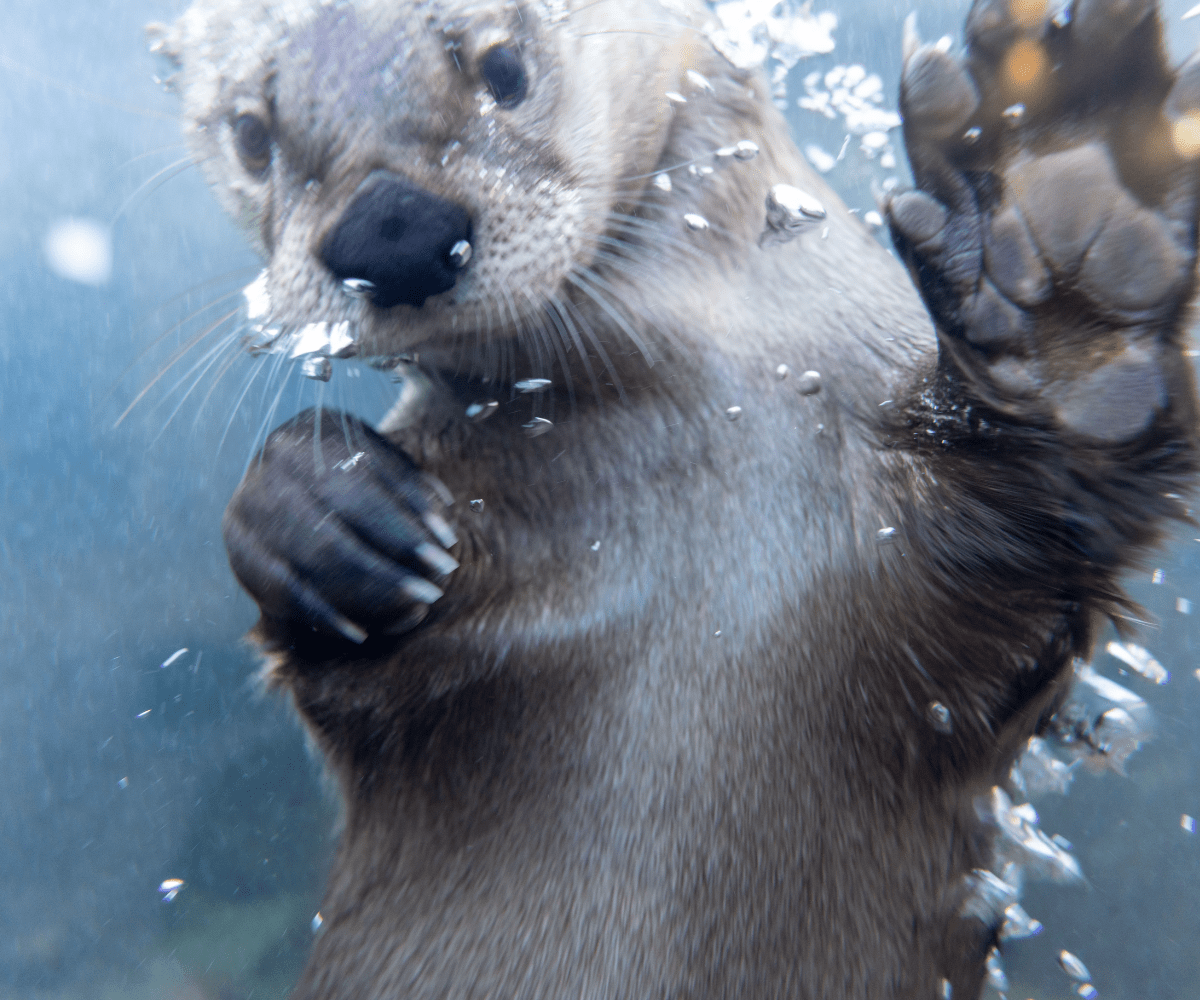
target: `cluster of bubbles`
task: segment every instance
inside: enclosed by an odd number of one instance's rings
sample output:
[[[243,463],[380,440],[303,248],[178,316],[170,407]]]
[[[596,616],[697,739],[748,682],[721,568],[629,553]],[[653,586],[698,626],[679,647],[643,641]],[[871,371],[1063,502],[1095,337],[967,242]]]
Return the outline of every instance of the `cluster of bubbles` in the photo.
[[[1084,875],[1068,841],[1059,835],[1047,835],[1040,827],[1038,814],[1030,800],[1050,794],[1065,795],[1080,768],[1097,774],[1108,770],[1124,776],[1128,759],[1149,737],[1154,723],[1147,703],[1133,691],[1099,674],[1090,664],[1076,660],[1072,688],[1065,703],[1051,719],[1043,736],[1032,736],[1010,771],[1007,787],[995,786],[975,803],[977,816],[993,833],[992,857],[988,868],[974,870],[965,877],[966,898],[959,913],[999,928],[998,937],[1001,942],[1031,937],[1043,931],[1043,926],[1019,905],[1026,878],[1046,879],[1061,884],[1081,884]],[[1105,651],[1153,683],[1164,683],[1167,673],[1143,647],[1113,641]],[[1075,981],[1075,992],[1086,1000],[1098,996],[1088,969],[1078,957],[1063,949],[1058,956],[1060,968]],[[987,983],[1002,995],[1009,986],[999,948],[992,948],[986,961]],[[929,722],[941,732],[949,731],[949,712],[937,702],[943,714],[935,719],[931,710]],[[943,983],[943,995],[949,997],[949,983]],[[1191,818],[1185,815],[1181,821],[1185,830]]]

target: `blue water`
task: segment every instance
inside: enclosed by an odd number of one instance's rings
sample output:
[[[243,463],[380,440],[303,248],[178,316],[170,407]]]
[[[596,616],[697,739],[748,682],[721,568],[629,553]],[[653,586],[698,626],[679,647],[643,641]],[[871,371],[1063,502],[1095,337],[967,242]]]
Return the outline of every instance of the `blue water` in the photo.
[[[219,523],[279,383],[260,378],[241,399],[250,364],[232,366],[201,408],[216,369],[167,421],[190,384],[168,376],[115,428],[116,419],[209,313],[186,317],[252,278],[258,263],[219,212],[195,168],[149,186],[115,223],[115,268],[109,284],[94,289],[55,277],[42,262],[41,241],[52,221],[72,214],[109,222],[138,186],[183,156],[173,99],[150,79],[163,69],[145,51],[140,26],[176,15],[184,5],[166,0],[72,0],[58,4],[7,0],[0,14],[0,589],[0,997],[263,997],[284,995],[303,959],[333,838],[336,811],[287,706],[256,690],[254,656],[239,640],[255,616],[227,570]],[[1065,800],[1040,803],[1044,827],[1074,841],[1091,886],[1081,889],[1030,886],[1025,906],[1047,926],[1042,935],[1008,950],[1013,996],[1067,997],[1071,986],[1052,958],[1064,946],[1085,959],[1104,998],[1200,996],[1200,838],[1181,829],[1180,814],[1200,815],[1200,747],[1192,722],[1199,708],[1200,531],[1182,531],[1131,587],[1160,623],[1141,639],[1173,673],[1164,688],[1122,677],[1158,711],[1160,736],[1131,762],[1131,779],[1083,777]],[[884,75],[892,107],[904,4],[843,0],[816,8],[841,10],[836,52],[801,65],[799,73],[857,61]],[[367,370],[356,380],[342,367],[330,388],[368,419],[381,415],[388,385]],[[922,6],[922,27],[928,36],[957,31],[963,3]],[[853,207],[870,209],[867,172],[833,173]],[[798,126],[836,152],[842,134],[806,112],[791,113]],[[316,386],[291,381],[275,421],[314,396]],[[1196,21],[1179,24],[1182,2],[1171,4],[1179,53],[1197,41]],[[175,900],[165,904],[157,887],[168,877],[187,881]],[[1198,605],[1191,616],[1175,611],[1178,596]],[[1115,678],[1117,662],[1100,657],[1096,666]],[[189,650],[165,669],[158,665],[184,646]]]

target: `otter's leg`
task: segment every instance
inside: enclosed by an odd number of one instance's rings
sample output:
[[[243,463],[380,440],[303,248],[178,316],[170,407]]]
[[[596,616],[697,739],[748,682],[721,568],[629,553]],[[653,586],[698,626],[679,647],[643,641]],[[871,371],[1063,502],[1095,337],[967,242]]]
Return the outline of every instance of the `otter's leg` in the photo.
[[[889,446],[903,453],[895,495],[910,591],[903,658],[917,665],[904,683],[941,701],[955,719],[953,736],[921,744],[936,777],[962,769],[961,838],[969,866],[992,864],[973,798],[1002,781],[1023,742],[1053,711],[1068,683],[1071,657],[1089,654],[1100,620],[1126,613],[1119,577],[1185,508],[1180,496],[1193,486],[1198,464],[1196,387],[1182,345],[1195,276],[1200,138],[1200,60],[1172,72],[1163,53],[1159,15],[1152,0],[976,0],[967,21],[967,51],[961,60],[939,46],[907,45],[901,97],[906,141],[918,190],[897,195],[886,205],[895,245],[909,267],[938,329],[939,357],[883,428]],[[962,911],[963,894],[947,893],[941,969],[956,997],[980,994],[986,950],[996,942],[1002,914],[989,921]]]
[[[227,507],[223,528],[231,566],[244,588],[257,600],[262,616],[257,635],[268,649],[288,647],[300,633],[319,645],[362,642],[370,636],[404,631],[419,622],[442,592],[437,582],[458,566],[447,550],[456,540],[440,512],[446,506],[436,483],[425,477],[409,458],[361,421],[338,412],[309,410],[273,431]]]
[[[907,43],[901,98],[907,147],[919,190],[897,195],[887,207],[895,244],[911,270],[938,327],[942,372],[960,384],[959,394],[1025,425],[1034,424],[1099,445],[1129,442],[1144,434],[1189,383],[1179,347],[1186,309],[1195,286],[1198,156],[1200,152],[1200,60],[1194,59],[1174,74],[1164,60],[1159,17],[1154,0],[976,0],[967,20],[967,52],[961,61],[936,46]]]

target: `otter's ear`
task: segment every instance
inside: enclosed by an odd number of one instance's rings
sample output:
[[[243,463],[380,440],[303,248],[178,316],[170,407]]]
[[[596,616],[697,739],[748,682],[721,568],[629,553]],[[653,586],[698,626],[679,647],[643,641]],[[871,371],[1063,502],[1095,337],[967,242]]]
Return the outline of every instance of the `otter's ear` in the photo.
[[[168,59],[175,68],[180,68],[182,64],[181,56],[182,40],[177,26],[171,26],[158,22],[151,22],[144,28],[147,39],[149,50],[152,54],[160,55]]]

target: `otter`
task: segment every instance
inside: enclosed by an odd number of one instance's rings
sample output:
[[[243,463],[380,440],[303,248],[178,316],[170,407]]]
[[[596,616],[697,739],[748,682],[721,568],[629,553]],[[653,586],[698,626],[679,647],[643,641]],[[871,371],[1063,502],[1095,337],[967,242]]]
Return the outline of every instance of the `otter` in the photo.
[[[976,0],[961,53],[907,36],[900,102],[915,188],[886,195],[893,257],[823,184],[794,147],[760,70],[735,67],[709,40],[707,8],[694,0],[197,0],[157,43],[173,59],[194,156],[266,260],[250,322],[251,347],[309,357],[355,352],[394,367],[403,384],[395,408],[377,429],[341,412],[310,410],[273,431],[230,502],[223,526],[231,567],[262,613],[254,632],[270,683],[290,696],[340,784],[345,824],[300,997],[977,997],[1003,932],[1007,894],[995,892],[998,825],[981,803],[1009,801],[1012,761],[1053,716],[1102,623],[1129,615],[1119,578],[1180,517],[1197,468],[1197,399],[1183,343],[1196,274],[1200,61],[1169,67],[1153,0]]]

